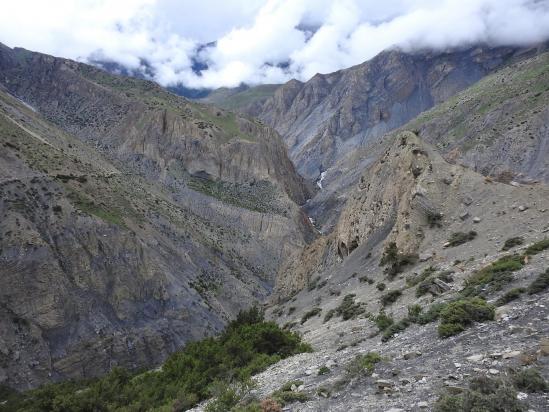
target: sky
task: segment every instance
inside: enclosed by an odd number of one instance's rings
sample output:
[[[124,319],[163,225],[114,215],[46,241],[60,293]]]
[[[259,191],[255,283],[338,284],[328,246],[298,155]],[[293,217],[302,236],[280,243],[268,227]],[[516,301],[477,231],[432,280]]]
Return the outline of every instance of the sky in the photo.
[[[146,61],[153,80],[165,86],[182,85],[192,88],[236,87],[242,83],[251,84],[281,83],[293,78],[304,81],[318,73],[328,73],[366,61],[387,48],[397,47],[410,52],[423,49],[441,50],[478,44],[501,45],[528,45],[549,39],[549,0],[199,0],[0,0],[2,12],[0,16],[0,42],[12,47],[18,47],[86,62],[99,60],[117,63],[131,70],[140,71]]]

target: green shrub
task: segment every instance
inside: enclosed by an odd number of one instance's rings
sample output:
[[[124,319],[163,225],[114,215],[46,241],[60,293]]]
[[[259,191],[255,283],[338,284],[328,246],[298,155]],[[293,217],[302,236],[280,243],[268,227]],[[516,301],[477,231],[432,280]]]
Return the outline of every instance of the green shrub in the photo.
[[[479,295],[485,287],[487,287],[492,290],[499,290],[506,284],[510,283],[513,279],[513,272],[520,270],[523,266],[523,257],[517,254],[503,257],[476,272],[467,279],[465,283],[465,288],[460,292],[464,296],[472,296]]]
[[[405,318],[395,323],[391,324],[388,328],[386,328],[382,336],[382,342],[385,342],[389,340],[396,334],[405,330],[412,323],[409,318]]]
[[[381,282],[377,284],[376,287],[379,291],[381,291],[385,290],[386,286],[386,284]]]
[[[547,381],[543,378],[538,370],[534,368],[527,368],[529,369],[524,369],[514,374],[513,379],[515,386],[519,389],[523,391],[532,393],[535,392],[549,392],[549,385]]]
[[[221,401],[230,403],[233,398],[231,391],[239,387],[240,382],[246,382],[249,377],[281,359],[300,352],[311,351],[311,347],[303,343],[298,335],[281,329],[273,322],[264,322],[262,312],[256,308],[242,313],[226,327],[225,331],[218,336],[188,343],[184,348],[170,356],[159,371],[152,371],[141,373],[133,373],[117,368],[101,378],[79,382],[66,382],[48,385],[20,394],[18,398],[0,406],[0,411],[24,410],[35,411],[104,411],[107,404],[109,410],[149,410],[179,404],[188,407],[189,403],[202,401],[211,395],[211,391],[219,386],[218,381],[233,380],[226,391],[220,391]]]
[[[344,298],[341,304],[335,309],[335,313],[337,316],[341,316],[343,320],[354,319],[365,312],[364,304],[360,302],[356,303],[354,299],[356,295],[354,294],[347,294]]]
[[[408,319],[412,322],[417,323],[418,320],[421,315],[422,311],[422,307],[418,304],[416,304],[408,306]]]
[[[374,320],[377,326],[380,331],[384,331],[394,323],[394,321],[392,317],[388,315],[383,311],[382,310]]]
[[[506,251],[511,249],[524,243],[524,238],[519,236],[517,237],[508,238],[505,242],[502,248],[502,251]]]
[[[390,291],[385,294],[381,296],[381,302],[384,307],[392,304],[397,301],[400,296],[402,295],[402,291],[400,290],[392,290],[394,291]]]
[[[390,242],[386,247],[384,251],[383,255],[380,261],[380,266],[388,266],[385,271],[391,280],[396,274],[401,273],[406,266],[412,265],[416,263],[418,259],[418,254],[403,254],[399,252],[397,246],[395,242]]]
[[[307,312],[302,316],[301,321],[300,323],[303,324],[309,319],[320,314],[322,310],[323,309],[316,307],[318,308],[313,308],[313,309]]]
[[[440,313],[447,305],[444,303],[435,303],[428,308],[428,310],[419,315],[417,319],[417,324],[424,325],[433,322],[439,319]]]
[[[323,366],[318,370],[318,375],[324,375],[329,373],[330,371],[329,367]]]
[[[517,399],[517,393],[510,383],[501,379],[494,379],[482,376],[471,380],[469,384],[469,388],[459,394],[455,395],[446,394],[440,397],[434,406],[434,412],[523,412],[527,410],[526,405]]]
[[[305,402],[309,399],[308,395],[300,391],[296,390],[292,391],[292,387],[298,387],[303,385],[303,381],[295,380],[297,381],[290,381],[285,384],[278,390],[274,392],[271,396],[271,398],[278,402],[282,406],[295,402]]]
[[[346,373],[349,378],[353,378],[366,375],[371,375],[375,369],[375,365],[382,360],[381,356],[376,352],[369,352],[365,354],[358,355],[345,366]]]
[[[359,278],[359,280],[361,283],[365,283],[367,282],[369,284],[373,284],[374,282],[375,281],[367,276],[363,276]]]
[[[549,248],[549,238],[546,238],[533,244],[527,247],[524,253],[526,255],[534,255],[539,253]]]
[[[334,309],[330,309],[326,314],[324,318],[323,323],[325,323],[329,321],[336,313],[336,310]]]
[[[438,332],[439,336],[444,338],[455,335],[463,331],[475,322],[483,322],[489,320],[493,320],[495,315],[495,308],[484,300],[478,297],[456,300],[448,304],[440,311],[440,316],[441,322],[438,328]]]
[[[549,267],[545,272],[538,275],[536,279],[528,286],[528,294],[532,295],[533,294],[539,293],[549,288]]]
[[[437,269],[437,268],[433,266],[430,266],[426,268],[419,274],[414,275],[416,276],[411,276],[406,279],[406,283],[408,287],[412,287],[417,285],[418,284],[436,273]]]
[[[466,243],[476,238],[477,234],[478,233],[474,231],[470,231],[466,233],[464,232],[456,232],[452,234],[448,240],[447,245],[448,243],[448,247],[455,247],[462,244]]]
[[[507,292],[496,301],[496,306],[501,306],[519,298],[521,294],[525,292],[527,290],[524,288],[513,288]]]

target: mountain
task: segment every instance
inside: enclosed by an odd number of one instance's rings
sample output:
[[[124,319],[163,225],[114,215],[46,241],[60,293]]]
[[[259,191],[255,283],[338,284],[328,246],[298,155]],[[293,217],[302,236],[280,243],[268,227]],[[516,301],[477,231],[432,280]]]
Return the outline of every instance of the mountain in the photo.
[[[516,59],[524,58],[538,52],[536,48],[526,50],[507,47],[492,48],[486,47],[476,47],[471,49],[445,52],[420,52],[411,54],[396,50],[385,51],[365,63],[329,74],[318,74],[305,83],[295,80],[291,80],[276,90],[275,95],[264,102],[259,102],[247,108],[246,112],[259,118],[276,129],[283,137],[289,149],[290,156],[303,176],[313,180],[318,179],[321,172],[328,170],[340,159],[388,132],[403,125],[424,111],[444,101],[488,74]]]
[[[199,101],[206,103],[210,103],[218,107],[239,112],[245,112],[248,107],[257,104],[261,104],[274,95],[275,91],[281,86],[277,84],[264,84],[266,85],[249,86],[245,85],[235,88],[220,88],[213,90],[206,96],[199,99]]]
[[[288,158],[284,144],[276,132],[260,123],[223,110],[184,100],[147,81],[109,74],[96,68],[65,59],[0,46],[0,134],[2,149],[0,153],[1,214],[0,235],[1,382],[15,388],[30,388],[47,381],[100,375],[117,365],[132,368],[156,365],[187,341],[216,333],[240,310],[262,300],[271,292],[279,266],[316,236],[299,206],[310,194]]]

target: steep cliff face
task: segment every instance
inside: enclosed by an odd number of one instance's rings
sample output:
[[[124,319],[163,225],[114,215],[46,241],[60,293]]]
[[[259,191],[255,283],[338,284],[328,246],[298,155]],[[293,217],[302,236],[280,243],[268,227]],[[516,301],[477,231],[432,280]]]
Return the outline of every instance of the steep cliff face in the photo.
[[[277,89],[274,96],[263,103],[258,103],[249,108],[249,113],[257,116],[276,129],[284,138],[289,148],[291,158],[298,167],[299,172],[308,178],[315,179],[338,160],[357,148],[363,146],[373,139],[401,126],[422,112],[454,95],[512,59],[518,51],[512,48],[476,48],[463,51],[444,53],[427,53],[407,54],[396,50],[383,52],[371,60],[357,66],[329,74],[318,74],[305,83],[293,80]]]
[[[34,107],[47,118],[62,128],[95,145],[124,162],[130,162],[141,171],[157,178],[162,178],[170,164],[179,163],[190,173],[235,183],[248,183],[252,181],[269,180],[277,184],[297,203],[303,203],[307,197],[307,191],[288,158],[283,143],[273,130],[259,123],[220,109],[189,102],[164,90],[153,82],[111,75],[96,68],[75,62],[21,49],[12,49],[0,46],[0,79],[8,91]]]
[[[38,54],[1,48],[0,59],[0,281],[0,383],[19,388],[30,388],[47,381],[100,375],[117,365],[131,368],[154,365],[189,340],[216,333],[239,310],[265,298],[271,292],[279,266],[315,236],[308,221],[297,205],[308,193],[286,155],[285,148],[278,135],[267,127],[224,111],[188,103],[148,82],[110,76],[86,65]]]

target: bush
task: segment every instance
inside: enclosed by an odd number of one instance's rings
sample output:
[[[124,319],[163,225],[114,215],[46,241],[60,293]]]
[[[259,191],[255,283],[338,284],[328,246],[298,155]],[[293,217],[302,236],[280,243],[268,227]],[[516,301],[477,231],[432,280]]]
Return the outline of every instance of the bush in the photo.
[[[513,375],[513,381],[516,387],[521,390],[532,393],[535,392],[549,392],[549,385],[546,381],[541,375],[537,369],[533,368],[528,368],[521,371]]]
[[[517,393],[511,384],[501,379],[494,379],[483,376],[472,379],[468,389],[457,395],[444,395],[439,398],[434,407],[434,412],[522,412],[527,410],[526,405],[517,399]]]
[[[366,309],[364,308],[364,304],[360,302],[356,303],[354,299],[356,295],[354,294],[347,294],[344,298],[341,304],[335,309],[335,313],[337,316],[341,316],[343,320],[355,319],[357,317],[361,314],[365,313]]]
[[[334,309],[330,309],[326,314],[324,318],[323,323],[325,323],[329,321],[336,313],[336,310]]]
[[[524,253],[526,255],[534,255],[539,253],[549,248],[549,238],[546,238],[533,244],[527,247]]]
[[[303,324],[309,319],[320,314],[322,310],[323,309],[316,307],[318,308],[313,308],[313,309],[307,312],[302,316],[301,321],[300,323]]]
[[[511,249],[524,243],[524,238],[519,236],[517,237],[508,238],[505,242],[502,248],[502,251],[506,251]]]
[[[465,288],[460,292],[464,296],[472,296],[479,295],[484,287],[488,287],[493,290],[500,290],[505,284],[510,283],[513,279],[512,273],[523,268],[523,259],[520,255],[516,255],[506,256],[501,258],[476,272],[467,279],[465,283]]]
[[[466,243],[476,238],[477,234],[478,233],[474,231],[470,231],[466,233],[462,232],[456,232],[452,234],[448,240],[447,245],[448,243],[448,247],[455,247],[462,244]]]
[[[329,367],[323,366],[318,370],[318,375],[324,375],[329,373],[330,371]]]
[[[463,299],[452,302],[447,305],[441,310],[440,315],[441,322],[438,329],[439,336],[444,338],[455,335],[463,331],[475,322],[483,322],[489,320],[493,320],[495,315],[495,308],[491,305],[487,304],[485,300],[477,297],[472,298]]]
[[[383,311],[382,310],[374,320],[377,326],[380,331],[384,331],[394,323],[394,321],[392,317],[388,315]]]
[[[295,402],[305,402],[309,399],[308,395],[300,391],[296,390],[292,391],[292,387],[295,386],[296,388],[302,385],[304,383],[301,381],[290,381],[283,385],[280,389],[276,391],[270,396],[282,406]]]
[[[427,311],[424,312],[417,317],[417,324],[424,325],[438,320],[441,312],[447,305],[443,303],[435,303],[429,307]]]
[[[533,294],[539,293],[549,288],[549,267],[545,272],[540,274],[528,287],[528,294],[532,295]]]
[[[383,254],[382,258],[380,261],[380,266],[388,266],[385,271],[391,280],[396,274],[403,272],[404,267],[417,263],[418,258],[418,254],[403,254],[399,252],[397,246],[395,242],[390,242],[386,247]]]
[[[369,352],[365,354],[358,355],[345,366],[345,369],[349,378],[353,378],[366,375],[371,375],[375,369],[375,365],[382,360],[380,355],[376,352]]]
[[[381,296],[381,302],[384,307],[392,304],[398,300],[398,299],[402,294],[403,293],[399,290],[393,290]]]
[[[408,319],[412,322],[417,323],[418,320],[421,315],[422,309],[421,305],[415,304],[414,305],[408,306]]]
[[[386,284],[381,282],[377,284],[376,287],[379,291],[381,291],[385,290],[386,286]]]
[[[496,301],[496,305],[498,306],[502,306],[510,302],[519,298],[521,294],[525,292],[527,290],[524,288],[513,288],[507,292]]]
[[[415,276],[411,276],[406,279],[406,283],[408,287],[412,287],[415,286],[436,273],[437,269],[437,268],[433,266],[429,266],[422,271],[421,274],[416,274]]]
[[[132,373],[119,368],[115,369],[104,377],[88,381],[52,384],[20,394],[19,398],[8,404],[0,406],[0,410],[10,411],[19,409],[37,411],[68,410],[72,411],[105,410],[106,405],[112,410],[124,409],[129,410],[145,410],[178,405],[188,407],[209,397],[213,389],[221,387],[227,389],[219,391],[220,399],[218,404],[232,402],[234,391],[238,392],[241,382],[247,382],[249,377],[281,359],[300,352],[311,351],[311,347],[303,343],[298,335],[281,329],[276,323],[263,321],[262,312],[255,308],[239,315],[236,320],[230,323],[222,334],[187,344],[183,349],[170,356],[159,371],[152,371],[141,373]],[[217,383],[231,378],[231,385]]]
[[[395,323],[391,324],[388,328],[386,328],[382,336],[382,342],[385,342],[389,340],[396,334],[403,331],[409,326],[411,325],[411,321],[409,318],[405,318]]]

